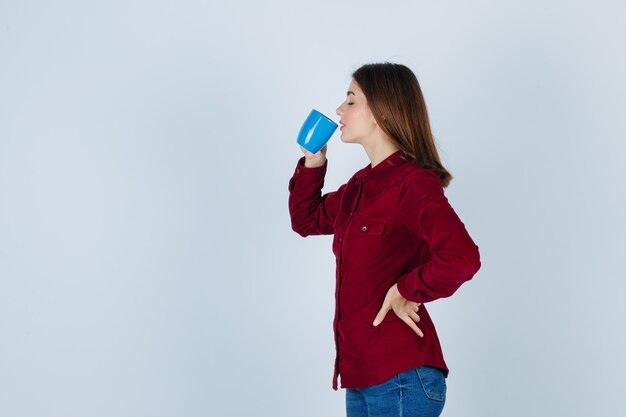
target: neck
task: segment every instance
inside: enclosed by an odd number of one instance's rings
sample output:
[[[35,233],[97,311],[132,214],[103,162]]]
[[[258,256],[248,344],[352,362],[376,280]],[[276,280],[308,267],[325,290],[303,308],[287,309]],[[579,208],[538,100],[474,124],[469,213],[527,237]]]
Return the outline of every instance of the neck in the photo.
[[[381,141],[377,141],[369,145],[363,145],[366,152],[369,158],[371,163],[371,167],[373,168],[381,162],[400,149],[399,147],[392,142],[388,140]]]

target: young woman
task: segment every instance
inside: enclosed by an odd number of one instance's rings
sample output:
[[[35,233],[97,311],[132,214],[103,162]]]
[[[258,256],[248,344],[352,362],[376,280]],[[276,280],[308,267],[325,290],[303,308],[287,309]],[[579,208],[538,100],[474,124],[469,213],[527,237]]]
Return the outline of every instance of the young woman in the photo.
[[[430,128],[426,107],[418,81],[410,69],[397,63],[366,64],[354,72],[345,101],[336,109],[341,121],[341,141],[362,145],[371,162],[335,191],[321,195],[327,166],[326,147],[314,154],[304,150],[289,184],[289,208],[293,230],[302,236],[334,234],[332,249],[336,257],[336,281],[334,326],[336,350],[333,389],[337,390],[338,375],[346,394],[347,417],[376,416],[439,416],[444,406],[448,371],[434,326],[423,304],[444,297],[449,297],[480,268],[479,251],[442,191],[452,178],[440,161]]]

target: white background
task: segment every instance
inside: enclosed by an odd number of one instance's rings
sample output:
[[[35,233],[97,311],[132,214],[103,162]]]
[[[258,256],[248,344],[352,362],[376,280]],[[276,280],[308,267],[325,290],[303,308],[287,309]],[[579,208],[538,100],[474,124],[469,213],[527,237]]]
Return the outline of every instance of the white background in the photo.
[[[625,3],[617,1],[463,1],[235,2],[171,1],[44,2],[0,0],[0,416],[36,416],[344,416],[344,391],[332,391],[334,264],[330,236],[302,238],[290,229],[287,186],[301,152],[294,141],[301,124],[313,106],[334,118],[355,69],[365,63],[389,60],[410,66],[420,79],[444,163],[455,177],[446,194],[481,250],[483,268],[450,299],[438,300],[429,307],[439,332],[450,373],[445,416],[623,416],[625,411],[626,336],[623,323],[626,234],[624,181],[626,94]],[[334,190],[369,161],[359,145],[344,145],[335,134],[329,145],[326,191]]]

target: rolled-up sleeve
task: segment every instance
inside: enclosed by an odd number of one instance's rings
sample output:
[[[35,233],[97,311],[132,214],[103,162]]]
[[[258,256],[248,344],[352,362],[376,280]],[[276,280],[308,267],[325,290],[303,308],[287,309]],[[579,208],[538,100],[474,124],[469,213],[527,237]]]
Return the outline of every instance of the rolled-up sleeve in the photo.
[[[401,220],[407,227],[427,244],[432,258],[399,277],[397,287],[401,295],[408,300],[423,303],[450,296],[465,282],[473,277],[481,266],[479,249],[468,233],[464,225],[445,197],[439,177],[433,171],[423,170],[409,175],[403,183],[400,194],[399,213]]]
[[[339,208],[345,185],[341,186],[337,191],[327,193],[323,195],[321,191],[324,184],[324,180],[328,164],[328,159],[322,166],[311,168],[304,166],[305,157],[301,157],[298,162],[293,175],[289,181],[289,210],[291,219],[292,229],[303,237],[311,235],[334,234],[334,224]]]

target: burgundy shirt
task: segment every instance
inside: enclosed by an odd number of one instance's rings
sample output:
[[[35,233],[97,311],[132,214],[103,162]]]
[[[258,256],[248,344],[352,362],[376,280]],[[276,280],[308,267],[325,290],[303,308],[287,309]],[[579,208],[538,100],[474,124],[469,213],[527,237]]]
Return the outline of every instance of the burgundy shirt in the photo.
[[[379,384],[400,373],[418,366],[427,365],[443,369],[447,378],[448,372],[436,331],[425,305],[420,306],[418,327],[425,333],[422,339],[391,310],[377,327],[372,324],[389,288],[396,283],[400,294],[408,300],[425,303],[451,295],[480,269],[479,251],[445,196],[440,179],[433,171],[421,168],[411,161],[403,161],[404,152],[399,150],[374,167],[370,165],[360,170],[335,192],[321,193],[328,162],[321,167],[309,168],[304,166],[304,156],[299,161],[289,183],[289,208],[293,230],[302,236],[334,234],[332,249],[336,257],[336,279],[334,329],[336,353],[332,388],[337,391],[337,381],[340,374],[341,388],[359,388]]]

